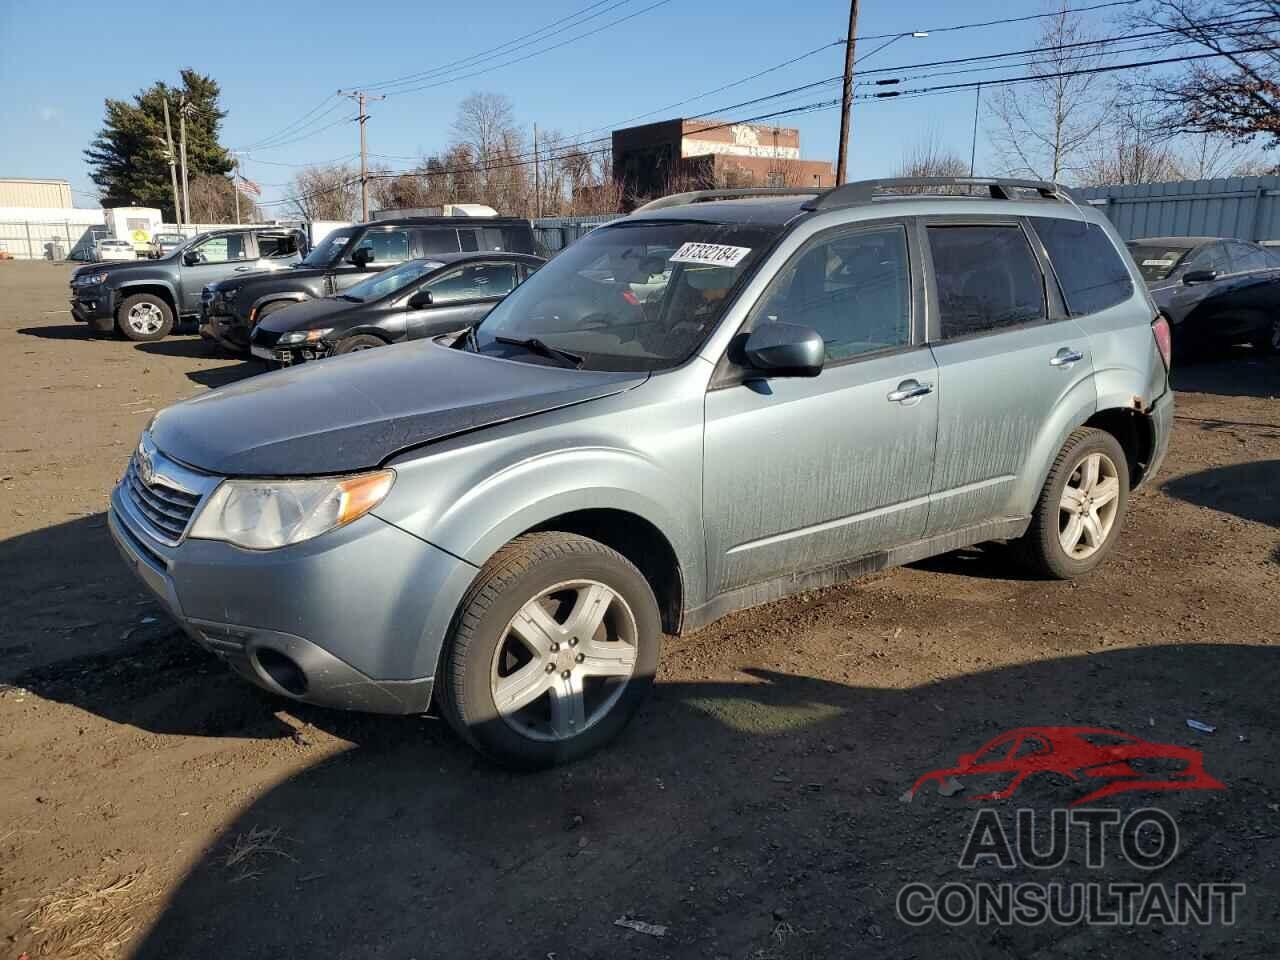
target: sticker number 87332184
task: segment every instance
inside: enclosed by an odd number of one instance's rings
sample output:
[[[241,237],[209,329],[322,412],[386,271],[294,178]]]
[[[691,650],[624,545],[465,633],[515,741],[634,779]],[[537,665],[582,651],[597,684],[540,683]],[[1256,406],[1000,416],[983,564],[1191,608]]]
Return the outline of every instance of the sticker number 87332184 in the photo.
[[[685,263],[734,268],[751,252],[751,248],[700,242],[689,242],[682,245],[670,258],[671,263]]]

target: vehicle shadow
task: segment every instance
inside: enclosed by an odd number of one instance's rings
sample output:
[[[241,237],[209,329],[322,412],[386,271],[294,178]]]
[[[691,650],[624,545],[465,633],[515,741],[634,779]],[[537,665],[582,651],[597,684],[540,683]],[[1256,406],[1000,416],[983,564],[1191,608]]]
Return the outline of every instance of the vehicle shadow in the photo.
[[[912,569],[981,579],[1026,582],[1045,579],[1030,571],[1012,555],[1008,544],[1001,542],[989,542],[926,558],[908,565]]]
[[[352,741],[352,747],[279,784],[234,818],[181,884],[133,957],[461,957],[847,956],[850,942],[865,941],[877,956],[1025,957],[1047,951],[1062,934],[1059,928],[908,927],[894,917],[895,892],[906,881],[978,880],[1043,881],[1032,869],[967,872],[956,867],[983,782],[947,798],[926,788],[909,804],[899,798],[920,774],[945,767],[1007,729],[1031,725],[1091,725],[1128,731],[1145,740],[1202,748],[1207,772],[1229,785],[1225,792],[1139,792],[1106,802],[1126,808],[1157,805],[1175,816],[1181,840],[1179,856],[1159,877],[1166,885],[1217,878],[1247,881],[1252,897],[1235,927],[1180,932],[1206,950],[1220,938],[1231,955],[1250,955],[1269,939],[1267,856],[1246,855],[1258,800],[1280,787],[1280,772],[1262,760],[1274,735],[1271,697],[1280,676],[1280,649],[1209,644],[1147,647],[1030,663],[903,689],[883,689],[765,671],[742,671],[739,680],[664,683],[619,741],[575,766],[521,776],[494,768],[459,745],[442,726],[409,720],[307,716]],[[1030,780],[999,814],[1011,825],[1016,806],[1065,807],[1075,795],[1063,776]],[[1073,933],[1094,946],[1124,942],[1127,954],[1144,955],[1161,943],[1158,932],[1088,928]],[[1054,873],[1053,882],[1144,879],[1131,867],[1089,872],[1080,855]],[[255,836],[274,836],[273,850],[234,863],[228,852]],[[661,941],[615,926],[623,916],[668,926]],[[1210,740],[1187,729],[1188,715],[1223,723],[1222,735]]]
[[[95,334],[86,323],[69,323],[17,328],[16,334],[54,340],[89,340],[109,337],[109,334]]]
[[[1269,397],[1280,396],[1280,357],[1269,356],[1256,349],[1245,346],[1223,348],[1191,361],[1175,360],[1170,380],[1175,391],[1230,396]]]
[[[1263,460],[1216,467],[1178,477],[1165,483],[1161,489],[1168,495],[1186,502],[1220,511],[1254,522],[1280,527],[1280,460]]]
[[[136,344],[136,349],[141,352],[160,357],[175,357],[191,359],[215,359],[227,361],[227,365],[214,368],[186,371],[186,377],[196,383],[211,388],[227,385],[265,371],[265,366],[259,361],[233,356],[218,345],[197,336],[184,338],[168,338],[154,342]]]

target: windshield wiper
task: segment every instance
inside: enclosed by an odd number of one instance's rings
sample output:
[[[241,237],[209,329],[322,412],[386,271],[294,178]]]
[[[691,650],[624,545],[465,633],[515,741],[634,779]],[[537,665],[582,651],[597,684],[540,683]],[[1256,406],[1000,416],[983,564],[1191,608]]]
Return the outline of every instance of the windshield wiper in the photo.
[[[351,302],[360,303],[364,302],[361,298],[346,294],[335,295],[335,299],[339,299]]]
[[[585,361],[582,356],[549,345],[536,337],[524,338],[507,337],[498,335],[494,337],[495,342],[522,347],[525,349],[548,358],[561,360],[570,364],[576,369],[581,369]]]

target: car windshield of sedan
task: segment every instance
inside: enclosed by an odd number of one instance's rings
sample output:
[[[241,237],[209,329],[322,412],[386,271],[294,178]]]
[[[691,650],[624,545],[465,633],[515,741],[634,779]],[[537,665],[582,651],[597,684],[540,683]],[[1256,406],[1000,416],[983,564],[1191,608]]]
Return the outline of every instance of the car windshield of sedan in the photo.
[[[1190,252],[1190,248],[1172,248],[1165,246],[1155,246],[1129,243],[1129,250],[1143,277],[1147,282],[1160,281],[1167,278]]]
[[[481,352],[534,363],[556,363],[609,371],[651,371],[675,367],[690,357],[716,327],[735,290],[772,245],[782,228],[669,220],[641,220],[599,228],[558,255],[499,304],[477,328],[470,344]]]
[[[362,302],[380,299],[398,292],[427,274],[444,266],[442,262],[429,260],[411,260],[393,268],[381,272],[351,287],[342,294],[342,298]]]

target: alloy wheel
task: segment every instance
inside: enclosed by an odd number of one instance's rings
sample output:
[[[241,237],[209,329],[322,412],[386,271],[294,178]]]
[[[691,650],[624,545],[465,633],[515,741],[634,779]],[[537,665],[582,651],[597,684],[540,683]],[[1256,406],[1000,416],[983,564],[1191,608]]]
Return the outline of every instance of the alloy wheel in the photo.
[[[161,328],[163,324],[163,313],[159,307],[152,303],[137,303],[129,309],[126,319],[131,329],[139,334],[149,336],[156,334]]]
[[[638,632],[634,613],[619,593],[597,580],[575,580],[551,586],[524,604],[508,624],[496,648],[491,669],[490,689],[497,712],[508,725],[531,740],[561,741],[576,737],[602,720],[618,701],[636,669]]]
[[[1069,558],[1080,560],[1088,558],[1103,546],[1111,532],[1115,522],[1119,505],[1120,484],[1116,465],[1106,454],[1094,452],[1085,456],[1073,470],[1063,490],[1059,508],[1059,542]]]

